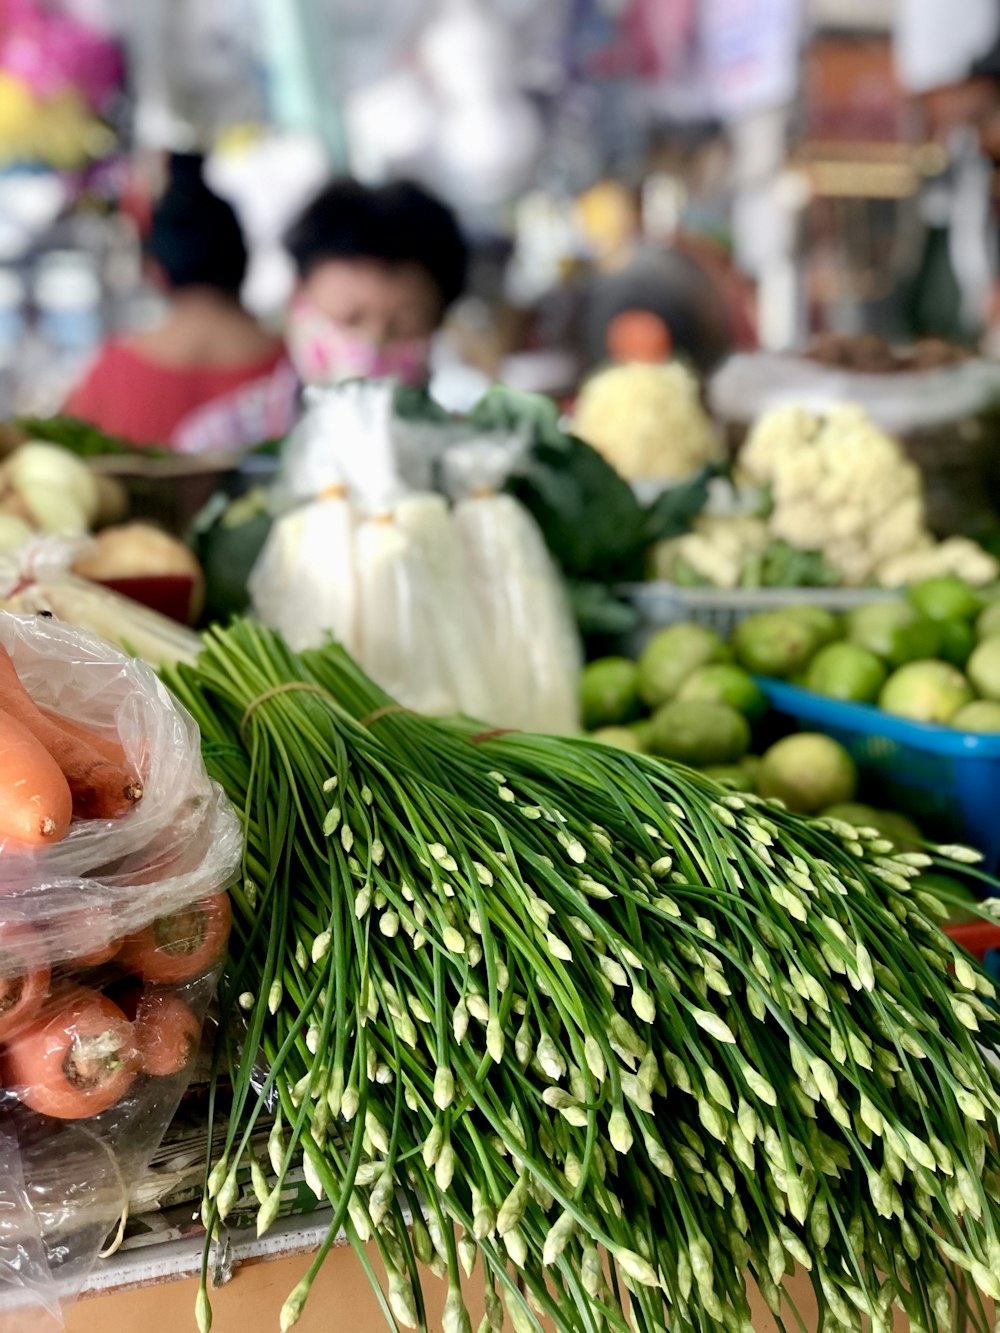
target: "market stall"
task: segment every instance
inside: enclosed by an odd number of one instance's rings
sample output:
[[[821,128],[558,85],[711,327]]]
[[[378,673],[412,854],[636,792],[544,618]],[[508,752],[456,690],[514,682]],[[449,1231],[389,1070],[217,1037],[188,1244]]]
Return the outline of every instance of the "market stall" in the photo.
[[[166,1329],[414,1328],[439,1333],[784,1333],[993,1329],[1000,1288],[1000,440],[989,338],[988,149],[1000,120],[1000,76],[932,143],[893,72],[889,18],[870,13],[863,32],[831,4],[493,4],[239,0],[149,5],[131,21],[102,0],[0,0],[0,998],[0,1333]]]

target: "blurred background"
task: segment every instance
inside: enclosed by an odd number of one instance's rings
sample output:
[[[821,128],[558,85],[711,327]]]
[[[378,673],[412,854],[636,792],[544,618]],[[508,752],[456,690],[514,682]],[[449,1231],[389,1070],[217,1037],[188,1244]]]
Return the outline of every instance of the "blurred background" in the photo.
[[[489,379],[560,394],[608,356],[607,327],[616,312],[659,302],[677,350],[704,374],[735,349],[786,349],[821,335],[875,334],[898,344],[929,335],[989,352],[996,342],[995,147],[1000,151],[996,3],[961,0],[962,24],[936,0],[333,0],[0,0],[0,414],[53,411],[104,339],[156,324],[164,299],[143,264],[143,239],[170,151],[207,154],[206,179],[238,212],[250,253],[243,304],[264,323],[280,330],[293,281],[282,238],[291,220],[330,174],[349,173],[369,184],[404,176],[424,184],[457,210],[473,250],[467,292],[451,311],[439,362],[441,395],[461,407]]]

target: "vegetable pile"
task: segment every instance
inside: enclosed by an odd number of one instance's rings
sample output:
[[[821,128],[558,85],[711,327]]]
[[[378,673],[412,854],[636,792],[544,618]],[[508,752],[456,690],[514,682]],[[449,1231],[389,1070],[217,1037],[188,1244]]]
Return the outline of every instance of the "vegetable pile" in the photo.
[[[514,497],[498,491],[522,445],[517,436],[457,445],[446,460],[453,503],[427,489],[425,459],[405,468],[404,450],[393,426],[393,387],[381,382],[353,382],[327,390],[314,404],[290,440],[279,490],[287,505],[272,526],[248,584],[255,613],[298,649],[318,645],[331,633],[352,652],[376,680],[410,706],[432,713],[459,712],[505,726],[546,726],[555,731],[576,730],[575,681],[582,655],[565,591],[536,524]]]
[[[25,1107],[56,1120],[88,1118],[111,1108],[128,1094],[139,1072],[166,1077],[187,1069],[198,1046],[201,1025],[190,1005],[199,1006],[198,983],[218,965],[228,935],[229,905],[224,893],[161,917],[131,936],[115,938],[109,912],[100,901],[81,906],[78,925],[82,939],[104,935],[103,941],[58,966],[50,962],[51,947],[44,930],[33,925],[16,889],[0,928],[0,1066],[5,1100],[12,1095]],[[20,681],[10,654],[0,645],[0,750],[4,764],[4,781],[0,790],[0,848],[13,883],[44,879],[45,869],[30,861],[30,849],[45,847],[66,837],[75,821],[114,821],[124,817],[143,796],[142,781],[129,767],[121,743],[37,706]],[[100,987],[133,999],[130,1017]],[[195,986],[177,994],[159,988],[166,984]],[[122,991],[124,976],[133,979]]]
[[[171,684],[203,728],[205,759],[243,815],[244,883],[234,891],[234,935],[222,995],[220,1051],[235,1073],[226,1149],[210,1166],[203,1209],[209,1234],[227,1218],[252,1133],[270,1123],[270,1168],[250,1160],[263,1233],[276,1215],[283,1177],[301,1158],[314,1191],[333,1208],[328,1238],[283,1308],[282,1327],[295,1324],[319,1267],[342,1226],[371,1273],[363,1242],[374,1239],[389,1276],[384,1308],[402,1325],[426,1328],[419,1265],[449,1276],[444,1333],[470,1329],[459,1273],[483,1263],[489,1330],[502,1327],[504,1304],[518,1333],[547,1317],[558,1330],[752,1329],[746,1286],[752,1280],[777,1312],[781,1281],[796,1263],[809,1271],[823,1320],[830,1328],[888,1330],[896,1307],[918,1328],[942,1328],[959,1308],[977,1329],[990,1327],[980,1298],[1000,1296],[1000,1162],[993,1138],[1000,1102],[1000,1077],[980,1050],[998,1039],[991,982],[938,931],[932,900],[912,885],[930,857],[898,853],[875,831],[832,821],[810,823],[758,798],[725,793],[701,775],[586,741],[484,732],[403,712],[334,645],[296,657],[270,632],[242,622],[210,633],[198,667],[170,671]],[[970,860],[964,849],[940,848],[943,862]],[[205,1330],[211,1313],[203,1284],[197,1312]]]
[[[893,588],[936,576],[955,575],[975,584],[990,583],[1000,572],[997,560],[968,538],[954,537],[936,543],[927,527],[923,481],[918,468],[906,456],[901,444],[874,424],[859,407],[845,404],[831,408],[823,418],[797,406],[781,406],[764,413],[752,428],[735,462],[740,482],[763,490],[768,502],[766,518],[704,518],[694,532],[663,544],[653,552],[653,568],[658,578],[728,587],[779,584],[776,579],[762,576],[762,557],[775,542],[812,557],[817,584],[835,581],[846,586],[879,585]],[[806,583],[803,573],[793,567],[797,583]]]

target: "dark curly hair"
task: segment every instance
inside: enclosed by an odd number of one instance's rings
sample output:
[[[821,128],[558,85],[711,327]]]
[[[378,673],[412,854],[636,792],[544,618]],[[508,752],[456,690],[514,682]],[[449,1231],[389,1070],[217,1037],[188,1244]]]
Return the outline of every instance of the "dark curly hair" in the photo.
[[[389,265],[416,264],[426,272],[439,292],[442,311],[460,295],[465,285],[468,251],[454,214],[447,206],[413,182],[399,181],[372,188],[348,177],[331,181],[307,207],[286,235],[286,245],[301,278],[306,278],[319,264],[332,259],[370,259]]]

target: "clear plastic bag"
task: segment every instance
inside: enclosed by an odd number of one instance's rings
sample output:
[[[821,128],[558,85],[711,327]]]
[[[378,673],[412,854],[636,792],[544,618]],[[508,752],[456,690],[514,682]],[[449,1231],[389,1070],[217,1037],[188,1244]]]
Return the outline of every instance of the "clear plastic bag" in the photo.
[[[4,1280],[0,1285],[0,1328],[41,1328],[43,1313],[82,1282],[103,1241],[127,1207],[128,1182],[139,1175],[176,1107],[198,1045],[203,1014],[224,955],[229,923],[227,888],[240,863],[241,837],[238,820],[201,763],[199,730],[146,665],[116,651],[94,636],[47,619],[2,613],[0,639],[34,704],[122,749],[125,769],[142,784],[142,798],[117,818],[75,819],[60,842],[30,847],[8,838],[0,842],[0,1218]]]
[[[535,520],[515,498],[498,492],[524,447],[520,438],[497,435],[470,440],[452,448],[444,462],[446,482],[455,499],[454,520],[490,647],[494,692],[488,718],[497,725],[566,734],[579,728],[577,683],[582,664],[582,647],[563,583]]]
[[[1000,388],[1000,366],[974,358],[938,369],[889,373],[870,373],[826,365],[805,357],[786,353],[758,352],[734,355],[715,374],[707,391],[712,412],[725,423],[748,424],[773,408],[791,403],[822,415],[833,405],[844,402],[857,403],[875,423],[891,433],[906,435],[975,416],[995,402]]]
[[[249,582],[255,611],[266,624],[281,631],[295,650],[315,646],[332,633],[377,681],[408,707],[435,714],[459,712],[490,721],[494,687],[487,627],[477,603],[451,511],[443,497],[426,490],[440,451],[433,431],[399,430],[393,416],[394,386],[383,382],[351,382],[312,395],[307,416],[289,442],[272,502],[280,512]]]

